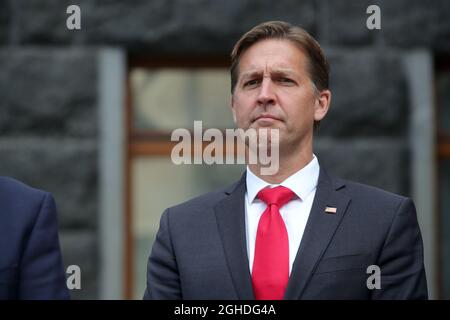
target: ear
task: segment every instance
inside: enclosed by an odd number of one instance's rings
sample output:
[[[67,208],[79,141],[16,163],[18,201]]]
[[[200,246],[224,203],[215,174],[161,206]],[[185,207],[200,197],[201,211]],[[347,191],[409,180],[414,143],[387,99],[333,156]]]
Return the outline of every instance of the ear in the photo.
[[[316,101],[314,107],[314,119],[315,121],[319,121],[323,119],[327,113],[328,112],[331,100],[331,91],[327,89],[319,92],[317,98],[316,96]]]
[[[232,93],[230,101],[230,108],[232,112],[233,118],[233,120],[236,126],[236,113],[234,105],[234,96]]]

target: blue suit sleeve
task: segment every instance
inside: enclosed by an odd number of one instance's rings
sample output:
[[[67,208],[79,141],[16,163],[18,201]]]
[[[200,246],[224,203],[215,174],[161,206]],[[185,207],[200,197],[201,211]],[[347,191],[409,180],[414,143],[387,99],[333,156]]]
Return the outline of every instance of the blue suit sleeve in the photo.
[[[70,297],[66,284],[66,280],[59,243],[57,215],[56,206],[53,198],[50,193],[45,193],[42,200],[40,207],[28,239],[25,243],[25,247],[20,262],[20,281],[18,291],[18,299],[69,299]]]
[[[182,295],[180,287],[180,281],[176,259],[173,250],[170,231],[169,220],[169,212],[167,209],[161,217],[160,226],[148,261],[147,274],[147,287],[144,295],[144,299],[169,299],[173,300],[178,299],[182,299]]]
[[[405,198],[399,205],[388,233],[382,250],[378,259],[378,263],[381,273],[381,288],[372,291],[372,299],[428,299],[427,286],[424,265],[422,240],[417,219],[415,206],[411,199]]]

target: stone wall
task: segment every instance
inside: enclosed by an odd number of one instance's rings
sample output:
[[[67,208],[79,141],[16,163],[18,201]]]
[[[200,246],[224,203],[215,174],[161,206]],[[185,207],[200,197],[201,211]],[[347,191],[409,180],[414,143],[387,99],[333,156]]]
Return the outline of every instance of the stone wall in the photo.
[[[97,163],[97,81],[95,51],[76,48],[62,48],[39,46],[5,46],[0,49],[0,155],[0,175],[12,176],[32,186],[52,192],[55,197],[59,214],[60,237],[65,265],[78,264],[82,271],[82,291],[72,291],[74,297],[96,298],[97,294],[98,251],[97,230],[98,226],[97,219],[98,196],[97,183],[98,172]]]
[[[332,68],[331,84],[333,93],[332,109],[319,130],[316,152],[325,165],[338,175],[404,194],[410,194],[408,124],[410,103],[405,71],[401,63],[402,55],[415,48],[424,48],[434,52],[450,52],[450,0],[397,0],[385,1],[351,0],[279,0],[206,1],[202,0],[139,0],[133,1],[87,0],[0,0],[0,174],[15,177],[33,186],[48,190],[55,195],[60,213],[61,239],[65,264],[80,264],[83,271],[83,291],[73,293],[75,298],[94,298],[98,296],[98,177],[97,68],[96,51],[100,46],[116,46],[128,52],[152,55],[228,55],[233,44],[241,34],[257,23],[267,20],[284,20],[301,25],[317,37],[329,56]],[[69,31],[66,27],[66,7],[77,3],[81,9],[81,31]],[[381,8],[381,30],[367,30],[365,9],[371,4],[378,4]]]

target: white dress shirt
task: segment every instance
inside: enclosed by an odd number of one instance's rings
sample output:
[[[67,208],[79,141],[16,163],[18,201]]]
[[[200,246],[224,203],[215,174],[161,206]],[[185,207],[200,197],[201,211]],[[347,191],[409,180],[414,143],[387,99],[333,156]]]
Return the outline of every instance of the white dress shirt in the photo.
[[[297,253],[311,209],[316,190],[320,169],[318,161],[314,154],[313,159],[303,168],[295,173],[279,184],[292,190],[295,194],[294,198],[280,209],[281,215],[285,223],[287,230],[289,242],[289,275],[291,272],[293,263]],[[247,250],[250,270],[252,273],[256,237],[259,220],[267,206],[264,202],[257,198],[258,191],[268,186],[275,187],[279,185],[273,185],[261,179],[251,172],[247,166],[246,175],[246,182],[247,190],[245,196],[245,216],[246,230]]]

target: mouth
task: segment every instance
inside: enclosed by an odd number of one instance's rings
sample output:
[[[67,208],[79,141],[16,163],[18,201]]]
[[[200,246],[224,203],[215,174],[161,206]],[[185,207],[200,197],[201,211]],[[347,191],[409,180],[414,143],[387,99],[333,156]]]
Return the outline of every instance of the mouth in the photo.
[[[277,121],[281,121],[281,119],[273,115],[269,114],[262,114],[255,118],[254,122],[258,121],[273,122]]]

